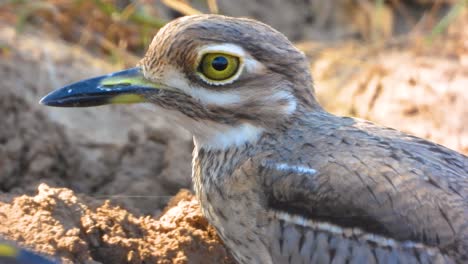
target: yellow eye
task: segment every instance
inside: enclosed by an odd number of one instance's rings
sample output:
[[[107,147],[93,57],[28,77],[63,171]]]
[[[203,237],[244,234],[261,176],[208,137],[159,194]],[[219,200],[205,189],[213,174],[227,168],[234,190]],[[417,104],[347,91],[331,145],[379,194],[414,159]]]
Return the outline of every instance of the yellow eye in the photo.
[[[209,53],[204,55],[200,63],[199,67],[199,71],[207,78],[211,80],[218,81],[223,81],[228,79],[234,76],[237,72],[239,68],[239,58],[235,56],[227,54],[217,53]]]

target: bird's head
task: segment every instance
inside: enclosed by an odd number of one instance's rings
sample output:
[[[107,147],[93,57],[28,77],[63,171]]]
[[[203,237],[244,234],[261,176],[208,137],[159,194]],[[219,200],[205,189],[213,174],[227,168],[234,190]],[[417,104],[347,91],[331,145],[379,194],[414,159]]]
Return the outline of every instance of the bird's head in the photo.
[[[138,67],[75,83],[54,91],[42,99],[41,103],[51,106],[70,107],[78,107],[120,103],[148,103],[170,119],[176,121],[193,133],[195,138],[199,143],[213,147],[226,147],[233,144],[241,144],[256,138],[265,130],[272,129],[287,123],[290,118],[302,110],[319,107],[314,97],[308,63],[303,53],[296,49],[285,36],[268,26],[255,20],[235,18],[216,15],[198,15],[179,18],[169,23],[158,32]]]

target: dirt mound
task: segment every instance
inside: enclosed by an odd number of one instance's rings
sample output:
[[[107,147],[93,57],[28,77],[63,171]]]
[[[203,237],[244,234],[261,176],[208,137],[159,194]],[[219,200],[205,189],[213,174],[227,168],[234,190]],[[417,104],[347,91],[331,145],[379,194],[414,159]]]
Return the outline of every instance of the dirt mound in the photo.
[[[88,197],[76,195],[73,191],[63,188],[53,188],[41,183],[35,196],[21,196],[14,199],[9,203],[0,203],[0,223],[0,233],[7,238],[17,241],[41,253],[58,258],[65,263],[210,263],[234,263],[222,245],[213,227],[209,226],[207,221],[201,214],[199,206],[194,197],[187,191],[182,191],[173,199],[163,215],[157,220],[150,217],[136,217],[124,209],[112,205],[108,202],[99,202]]]
[[[70,47],[58,40],[46,36],[41,33],[17,35],[13,27],[1,27],[0,32],[0,42],[12,48],[5,53],[0,53],[0,74],[2,81],[0,92],[0,110],[3,114],[0,128],[0,191],[16,194],[32,193],[42,181],[52,186],[67,187],[75,191],[98,198],[109,199],[115,203],[125,206],[134,213],[157,215],[171,197],[181,188],[190,188],[191,136],[186,132],[170,124],[149,111],[139,107],[107,107],[83,109],[62,109],[45,107],[38,104],[39,99],[49,91],[76,80],[117,70],[77,47]],[[41,43],[41,48],[37,49],[37,43]]]
[[[0,89],[0,110],[3,114],[0,124],[0,159],[1,161],[0,172],[1,191],[17,192],[26,191],[22,188],[30,189],[35,188],[34,185],[38,180],[56,185],[67,186],[73,185],[73,182],[69,182],[72,175],[80,172],[80,165],[82,162],[75,146],[72,145],[59,127],[48,121],[44,114],[31,108],[29,104],[22,98],[14,94],[8,92],[4,89]],[[49,178],[49,174],[54,176]]]

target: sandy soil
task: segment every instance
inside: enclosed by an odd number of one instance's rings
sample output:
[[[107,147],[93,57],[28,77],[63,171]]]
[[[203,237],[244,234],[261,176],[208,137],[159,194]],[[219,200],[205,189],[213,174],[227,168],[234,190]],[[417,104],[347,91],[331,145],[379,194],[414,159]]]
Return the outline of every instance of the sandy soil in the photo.
[[[38,193],[34,196],[18,196],[8,203],[0,202],[0,233],[7,238],[11,239],[42,253],[59,258],[62,263],[178,263],[234,263],[221,243],[213,227],[209,226],[207,221],[201,214],[198,203],[188,190],[181,191],[171,201],[162,216],[157,220],[150,217],[137,217],[122,208],[112,205],[108,202],[100,202],[85,196],[76,195],[73,191],[65,188],[52,188],[42,183],[38,188]]]

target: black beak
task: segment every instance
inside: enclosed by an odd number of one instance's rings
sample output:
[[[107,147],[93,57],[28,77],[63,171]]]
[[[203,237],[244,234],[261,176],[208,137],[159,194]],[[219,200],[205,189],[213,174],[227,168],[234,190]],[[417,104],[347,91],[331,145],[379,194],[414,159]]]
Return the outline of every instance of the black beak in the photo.
[[[140,68],[132,68],[130,69],[101,76],[77,82],[56,90],[50,93],[41,99],[40,103],[48,106],[63,107],[86,107],[110,104],[135,103],[146,102],[145,94],[158,92],[162,87],[147,80],[141,72]]]

